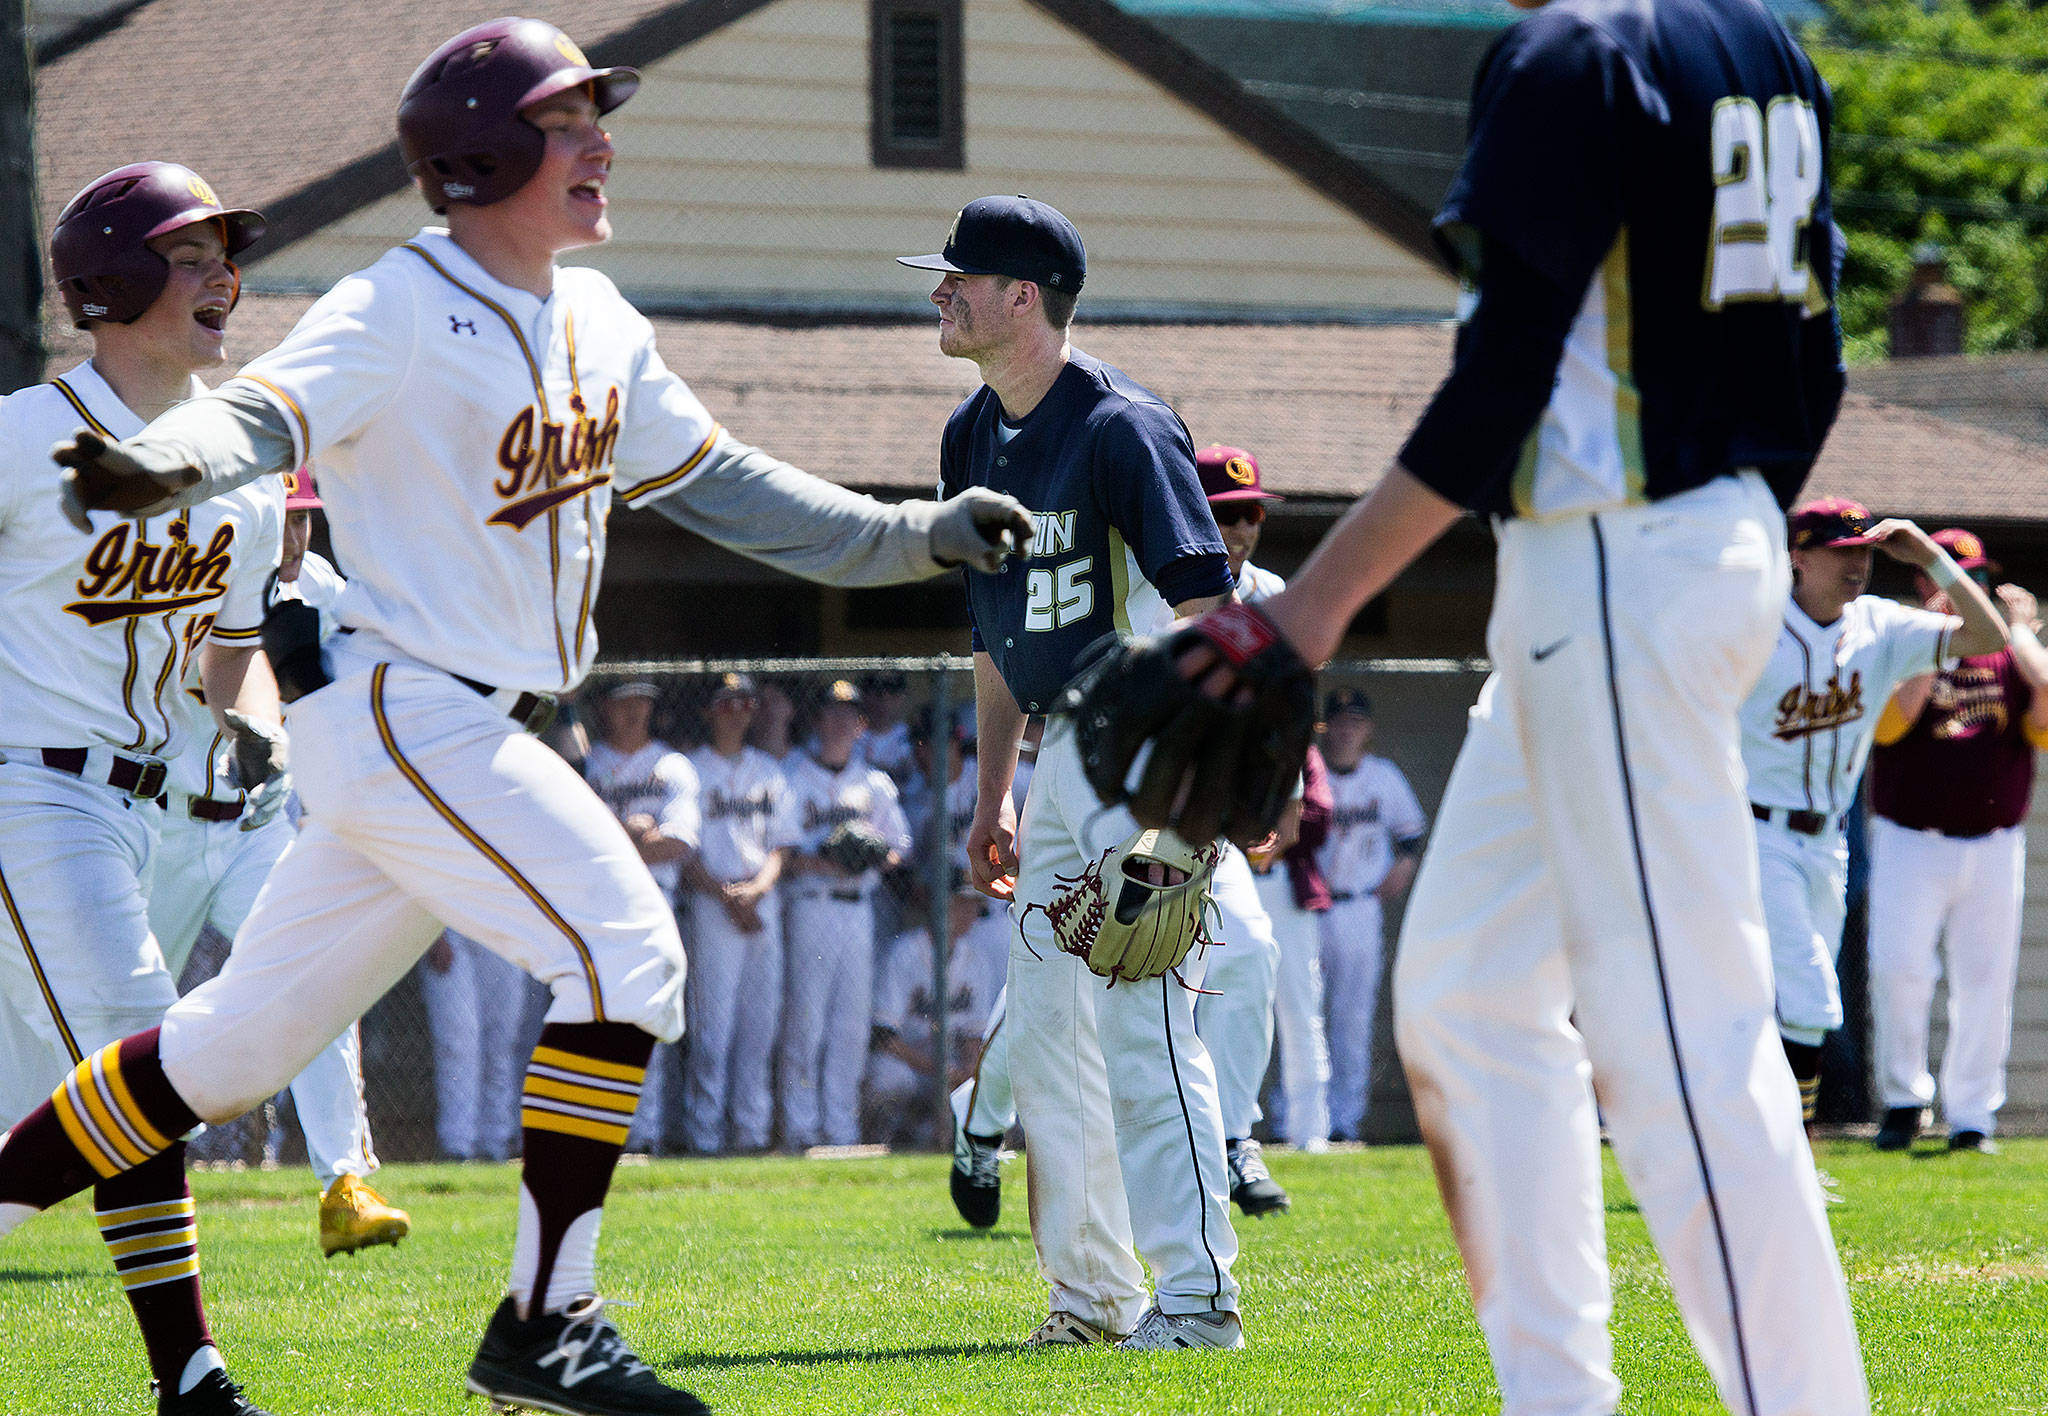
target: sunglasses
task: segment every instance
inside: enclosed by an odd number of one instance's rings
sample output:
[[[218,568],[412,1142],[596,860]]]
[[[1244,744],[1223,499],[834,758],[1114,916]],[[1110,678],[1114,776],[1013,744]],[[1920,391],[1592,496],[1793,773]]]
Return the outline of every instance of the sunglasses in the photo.
[[[1255,526],[1263,523],[1266,515],[1263,503],[1256,501],[1245,501],[1233,503],[1211,504],[1214,518],[1219,527],[1248,523]]]

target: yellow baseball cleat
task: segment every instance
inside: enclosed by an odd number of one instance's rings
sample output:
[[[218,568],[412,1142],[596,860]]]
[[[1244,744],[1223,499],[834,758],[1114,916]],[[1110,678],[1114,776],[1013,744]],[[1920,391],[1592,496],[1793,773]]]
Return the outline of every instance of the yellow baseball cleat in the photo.
[[[320,1204],[320,1246],[325,1257],[382,1244],[395,1244],[410,1233],[409,1214],[388,1204],[356,1175],[342,1174],[325,1193]]]

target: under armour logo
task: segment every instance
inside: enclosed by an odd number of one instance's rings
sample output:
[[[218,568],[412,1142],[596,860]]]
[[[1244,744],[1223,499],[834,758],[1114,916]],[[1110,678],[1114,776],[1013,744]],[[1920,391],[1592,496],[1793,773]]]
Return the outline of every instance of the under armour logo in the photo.
[[[448,316],[451,327],[451,333],[467,333],[473,337],[477,334],[476,327],[474,320],[463,320],[451,314]]]

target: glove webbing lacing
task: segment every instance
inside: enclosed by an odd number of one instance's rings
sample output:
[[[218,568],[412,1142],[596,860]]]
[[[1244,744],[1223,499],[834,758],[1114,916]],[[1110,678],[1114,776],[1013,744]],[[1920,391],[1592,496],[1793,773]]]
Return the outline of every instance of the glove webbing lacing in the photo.
[[[1092,939],[1103,923],[1108,895],[1102,881],[1103,865],[1121,847],[1111,846],[1074,876],[1054,875],[1055,882],[1068,887],[1048,903],[1029,902],[1014,920],[1020,939],[1035,959],[1042,959],[1023,928],[1023,921],[1034,910],[1044,913],[1053,929],[1056,943],[1062,927],[1077,909],[1083,912],[1078,937]],[[1220,910],[1212,897],[1204,901],[1202,917],[1197,923],[1193,949],[1206,955],[1207,949],[1224,945],[1209,932],[1209,914],[1214,912],[1220,924]],[[1188,985],[1178,965],[1166,970],[1185,991],[1205,996],[1220,996],[1220,992]],[[1119,975],[1111,975],[1107,988],[1125,980]]]

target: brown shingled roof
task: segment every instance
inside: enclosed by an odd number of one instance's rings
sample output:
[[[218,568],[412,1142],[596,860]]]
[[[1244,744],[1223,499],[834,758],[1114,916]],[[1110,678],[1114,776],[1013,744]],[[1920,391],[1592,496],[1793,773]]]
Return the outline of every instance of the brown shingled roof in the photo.
[[[1270,487],[1294,498],[1348,500],[1370,489],[1413,425],[1448,366],[1453,336],[1448,325],[1083,325],[1076,326],[1075,343],[1153,388],[1182,414],[1197,442],[1222,441],[1255,449]],[[663,318],[654,321],[662,355],[735,435],[840,483],[878,491],[922,494],[936,481],[936,446],[947,415],[978,383],[973,365],[939,355],[932,326],[853,324],[788,327],[746,322]],[[1808,494],[1851,496],[1881,512],[1942,521],[2048,521],[2048,448],[1874,399],[1854,390],[1861,373],[1852,372],[1852,388]],[[230,354],[245,360],[280,340],[311,300],[306,296],[252,295],[244,300],[230,323]],[[82,337],[53,330],[53,371],[84,356]]]

